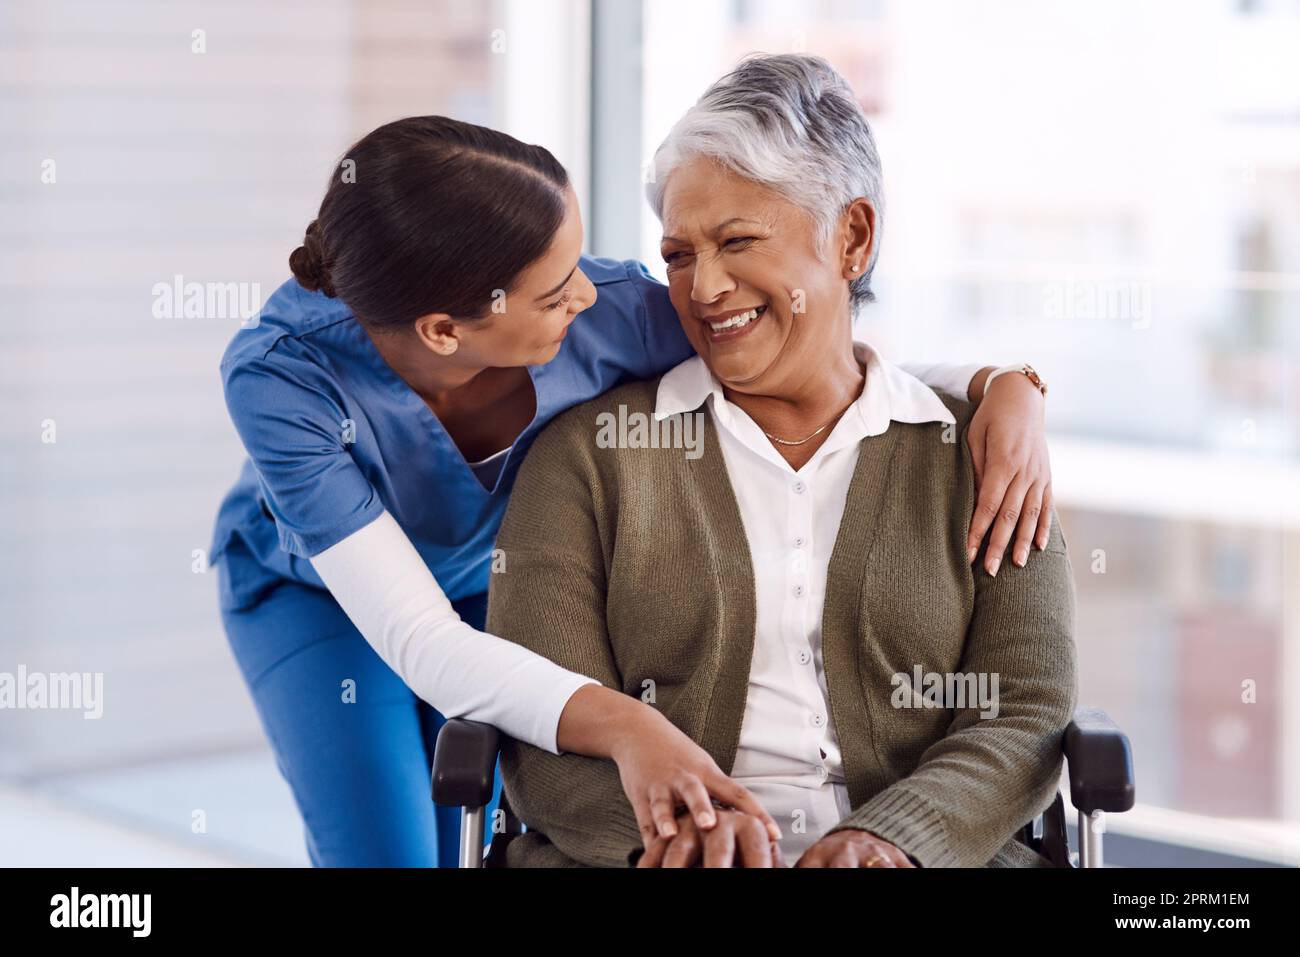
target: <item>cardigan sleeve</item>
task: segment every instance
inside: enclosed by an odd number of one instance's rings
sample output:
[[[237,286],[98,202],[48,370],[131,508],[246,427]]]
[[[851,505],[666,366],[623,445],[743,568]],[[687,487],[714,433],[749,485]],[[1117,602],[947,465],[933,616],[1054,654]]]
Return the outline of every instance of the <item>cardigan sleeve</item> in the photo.
[[[497,542],[505,568],[491,577],[487,630],[620,691],[621,681],[605,628],[606,580],[602,543],[595,515],[594,496],[600,493],[591,444],[592,431],[569,416],[559,418],[536,441],[518,475]],[[588,866],[625,867],[644,844],[614,762],[571,753],[553,754],[511,739],[502,748],[501,764],[506,797],[516,814],[566,856]]]
[[[961,672],[998,676],[996,714],[982,718],[979,704],[958,709],[945,735],[924,751],[914,772],[873,796],[830,830],[865,829],[889,841],[924,866],[983,867],[1016,832],[1051,803],[1062,769],[1061,740],[1076,704],[1076,652],[1073,639],[1074,586],[1064,538],[1054,514],[1047,550],[1033,554],[1024,568],[1006,562],[996,577],[976,572],[974,606],[960,667]],[[973,567],[982,568],[982,556]]]

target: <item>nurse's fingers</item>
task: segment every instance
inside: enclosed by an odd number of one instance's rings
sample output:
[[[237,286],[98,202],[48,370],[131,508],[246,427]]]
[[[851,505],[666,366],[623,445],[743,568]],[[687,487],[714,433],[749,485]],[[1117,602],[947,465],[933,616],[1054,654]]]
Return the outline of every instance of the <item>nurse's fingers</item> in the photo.
[[[648,849],[651,841],[657,837],[670,840],[677,832],[671,789],[663,785],[653,785],[650,789],[645,802],[633,800],[633,807],[644,844]]]
[[[1039,550],[1045,550],[1048,543],[1052,521],[1052,513],[1053,499],[1050,481],[1044,489],[1042,507],[1038,522],[1038,527],[1035,542]]]
[[[696,825],[700,830],[709,830],[717,824],[717,815],[708,791],[699,778],[692,774],[685,774],[678,778],[673,788],[680,803],[684,805],[693,818]]]
[[[750,791],[719,771],[716,775],[710,775],[705,783],[713,797],[722,804],[757,818],[765,825],[770,839],[775,842],[781,840],[782,834],[775,820]]]

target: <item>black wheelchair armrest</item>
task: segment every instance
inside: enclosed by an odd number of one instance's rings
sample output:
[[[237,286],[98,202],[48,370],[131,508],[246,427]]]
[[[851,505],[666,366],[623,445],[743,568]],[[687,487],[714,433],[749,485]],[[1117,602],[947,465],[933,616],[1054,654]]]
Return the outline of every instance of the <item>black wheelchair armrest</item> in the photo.
[[[435,747],[432,781],[432,799],[437,805],[476,808],[485,807],[492,799],[494,791],[494,773],[499,747],[499,733],[494,726],[462,719],[450,719],[440,728]]]
[[[1071,803],[1080,811],[1090,815],[1093,811],[1122,812],[1132,808],[1135,800],[1135,779],[1130,745],[1126,736],[1102,709],[1081,708],[1076,711],[1064,735],[1063,748],[1068,767]]]

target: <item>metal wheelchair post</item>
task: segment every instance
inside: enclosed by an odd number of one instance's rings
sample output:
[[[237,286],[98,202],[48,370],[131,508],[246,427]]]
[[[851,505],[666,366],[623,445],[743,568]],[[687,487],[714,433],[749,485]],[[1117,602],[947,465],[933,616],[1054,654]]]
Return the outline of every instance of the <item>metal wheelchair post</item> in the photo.
[[[1103,837],[1105,826],[1104,810],[1096,810],[1089,814],[1078,810],[1077,828],[1080,844],[1080,867],[1085,868],[1103,868]]]
[[[462,811],[459,856],[459,868],[481,868],[483,864],[483,840],[486,809],[482,807],[473,807],[463,806]]]

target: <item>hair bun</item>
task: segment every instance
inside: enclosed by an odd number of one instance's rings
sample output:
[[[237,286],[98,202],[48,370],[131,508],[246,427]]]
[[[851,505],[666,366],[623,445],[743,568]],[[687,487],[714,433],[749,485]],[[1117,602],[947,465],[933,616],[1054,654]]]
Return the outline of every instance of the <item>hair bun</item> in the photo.
[[[289,265],[295,277],[302,286],[311,291],[319,291],[332,298],[336,295],[330,279],[328,267],[317,220],[313,220],[306,230],[302,245],[296,248],[289,258]]]

